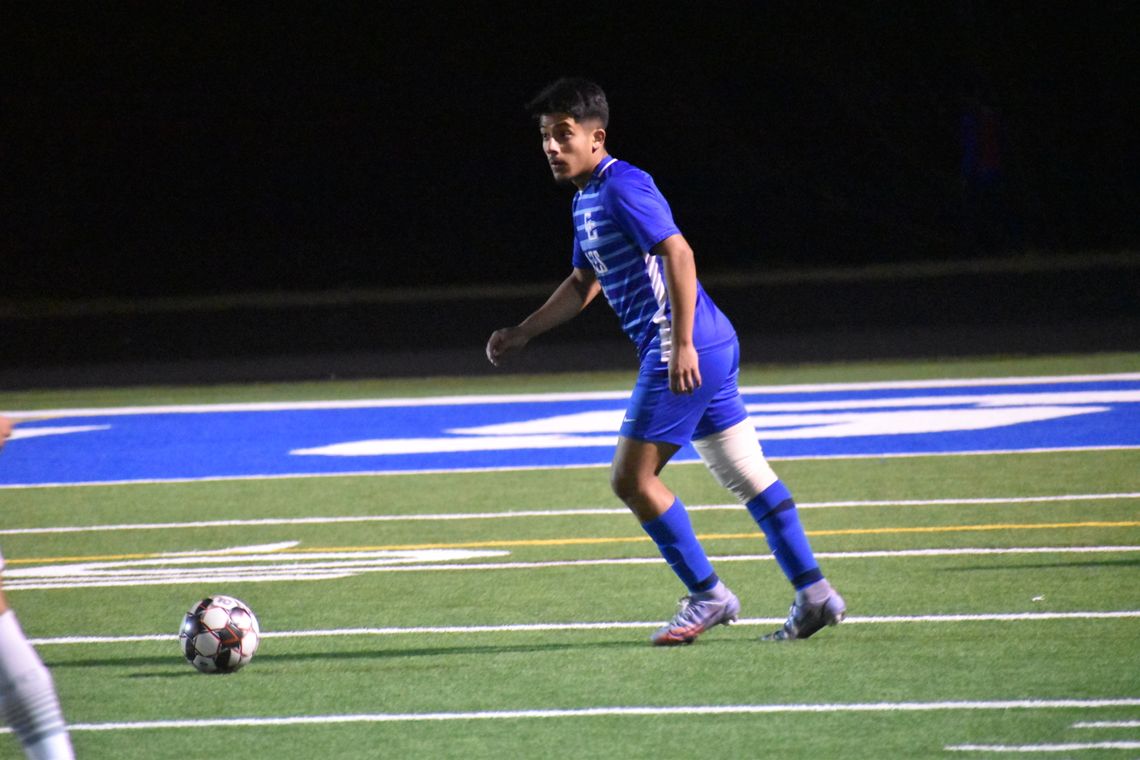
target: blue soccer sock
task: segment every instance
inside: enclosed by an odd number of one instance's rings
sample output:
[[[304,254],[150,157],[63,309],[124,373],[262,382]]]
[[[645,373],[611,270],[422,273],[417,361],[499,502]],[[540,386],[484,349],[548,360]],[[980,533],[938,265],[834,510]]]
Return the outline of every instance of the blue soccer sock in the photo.
[[[781,481],[777,481],[747,503],[747,508],[764,533],[777,562],[796,590],[801,590],[823,579],[822,575],[800,521],[791,493]]]
[[[642,524],[643,529],[654,541],[667,563],[691,593],[700,593],[712,589],[719,580],[710,562],[695,535],[687,511],[678,497],[665,513],[654,519]]]

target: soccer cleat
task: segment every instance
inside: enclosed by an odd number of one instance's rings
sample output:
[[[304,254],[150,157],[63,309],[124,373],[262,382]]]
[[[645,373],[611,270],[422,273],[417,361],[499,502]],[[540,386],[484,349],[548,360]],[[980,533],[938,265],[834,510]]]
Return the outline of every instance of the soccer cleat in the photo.
[[[790,609],[788,617],[781,629],[761,637],[766,641],[777,641],[807,639],[824,627],[840,623],[846,616],[845,600],[833,589],[822,603],[811,605],[806,602],[794,601]]]
[[[712,590],[701,594],[684,596],[679,600],[678,609],[671,621],[657,630],[651,637],[651,643],[660,646],[670,646],[690,644],[702,633],[713,626],[733,623],[737,618],[741,607],[738,598],[721,583]]]

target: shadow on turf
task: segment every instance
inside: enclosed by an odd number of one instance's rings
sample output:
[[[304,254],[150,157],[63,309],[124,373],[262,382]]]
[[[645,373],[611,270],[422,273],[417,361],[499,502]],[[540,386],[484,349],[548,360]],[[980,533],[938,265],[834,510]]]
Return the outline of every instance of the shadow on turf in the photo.
[[[633,639],[619,641],[584,643],[537,644],[498,646],[490,645],[459,647],[443,647],[379,650],[348,652],[297,652],[276,654],[262,652],[255,659],[261,664],[277,661],[291,663],[306,660],[318,660],[322,661],[362,659],[373,660],[450,656],[545,653],[584,650],[632,648],[644,648],[648,646],[648,640]],[[174,672],[168,668],[177,660],[173,657],[134,657],[130,658],[106,658],[53,662],[47,664],[52,669],[115,667],[145,668],[150,667],[165,667],[159,671],[131,673],[128,678],[172,678],[199,675],[191,668]]]
[[[644,647],[647,643],[638,640],[608,641],[610,642],[508,645],[487,645],[460,647],[442,647],[399,649],[333,653],[317,652],[259,655],[259,659],[290,661],[309,659],[325,660],[330,658],[351,659],[361,658],[372,659],[431,657],[457,655],[485,655],[563,652],[575,650],[604,649],[613,649],[635,647]]]
[[[186,663],[184,668],[178,663],[176,658],[166,657],[135,657],[133,658],[110,658],[72,661],[68,662],[53,662],[44,660],[49,669],[54,671],[70,668],[123,667],[134,668],[153,667],[166,669],[156,671],[132,673],[126,677],[133,678],[176,678],[200,674]],[[170,669],[174,666],[178,666],[177,671]]]

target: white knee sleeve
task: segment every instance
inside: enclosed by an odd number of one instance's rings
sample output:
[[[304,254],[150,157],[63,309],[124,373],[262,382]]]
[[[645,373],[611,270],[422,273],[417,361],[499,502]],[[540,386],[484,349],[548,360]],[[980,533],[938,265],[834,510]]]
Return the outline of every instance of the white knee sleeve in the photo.
[[[779,478],[766,461],[752,421],[747,419],[738,424],[712,435],[693,441],[693,445],[717,481],[736,496],[742,503],[746,503],[773,484]]]

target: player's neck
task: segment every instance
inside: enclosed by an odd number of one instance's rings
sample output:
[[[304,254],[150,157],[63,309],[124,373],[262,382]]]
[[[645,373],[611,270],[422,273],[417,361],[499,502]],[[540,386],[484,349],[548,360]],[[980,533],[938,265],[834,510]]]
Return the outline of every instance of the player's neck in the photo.
[[[598,167],[610,154],[602,147],[594,156],[593,162],[590,166],[588,172],[584,172],[571,180],[578,190],[583,190],[593,177]]]

